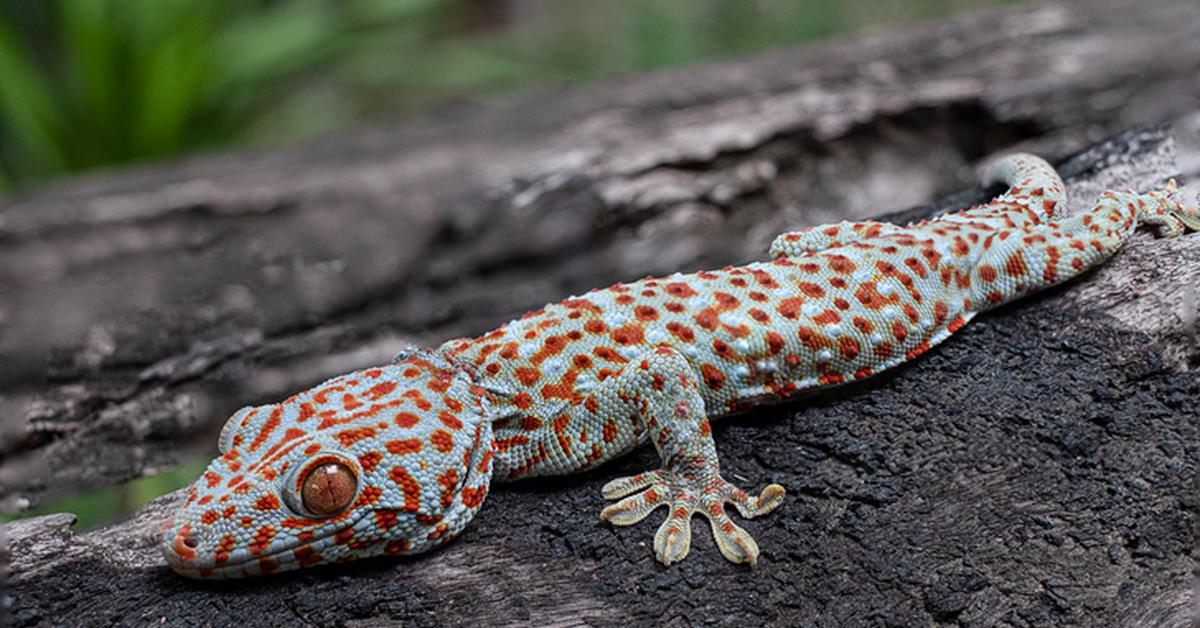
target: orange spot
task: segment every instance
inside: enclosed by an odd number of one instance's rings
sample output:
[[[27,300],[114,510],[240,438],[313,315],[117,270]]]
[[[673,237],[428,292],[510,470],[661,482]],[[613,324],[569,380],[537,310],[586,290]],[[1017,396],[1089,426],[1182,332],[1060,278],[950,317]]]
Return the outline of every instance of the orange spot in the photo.
[[[463,424],[461,420],[451,413],[442,410],[438,415],[441,422],[450,429],[457,431],[463,429]]]
[[[668,294],[677,298],[685,298],[698,295],[699,294],[686,283],[682,282],[675,282],[666,284],[666,290]]]
[[[706,363],[701,366],[701,374],[706,385],[713,390],[719,390],[723,387],[725,380],[724,374],[718,369],[712,365]]]
[[[805,326],[798,327],[797,335],[801,342],[810,350],[815,351],[830,344],[829,340],[824,336]]]
[[[702,328],[711,331],[715,330],[719,323],[718,314],[712,307],[704,309],[696,315],[693,320]]]
[[[832,255],[828,257],[830,269],[839,274],[849,274],[853,273],[857,266],[847,257],[840,255]]]
[[[668,323],[666,327],[669,333],[684,342],[692,342],[695,338],[695,334],[689,327],[674,321]]]
[[[825,290],[820,286],[816,284],[808,282],[800,282],[798,286],[804,294],[812,298],[822,298],[825,294]]]
[[[280,508],[280,503],[277,497],[272,494],[262,496],[253,504],[253,508],[260,511],[265,511],[276,510]]]
[[[429,438],[430,441],[437,450],[443,453],[449,453],[453,447],[453,439],[448,432],[439,429],[434,431]]]
[[[461,492],[461,500],[464,506],[473,509],[478,509],[484,500],[488,489],[484,487],[475,488],[471,487],[464,487]]]
[[[343,407],[346,411],[352,411],[364,405],[363,402],[359,401],[356,397],[348,393],[344,394],[342,399]]]
[[[613,330],[610,336],[616,344],[627,345],[633,345],[638,344],[644,341],[643,327],[640,325],[630,323]]]
[[[343,446],[348,447],[361,440],[375,436],[376,432],[373,428],[367,427],[362,428],[346,430],[336,433],[335,437]]]
[[[282,406],[276,405],[273,409],[264,425],[250,446],[248,451],[255,451],[268,439],[270,435],[281,423],[282,411]]]
[[[784,338],[776,332],[771,331],[766,334],[765,338],[769,351],[772,355],[780,353],[785,348],[786,344]]]
[[[840,317],[834,310],[826,310],[813,318],[813,321],[822,325],[826,325],[840,322]]]
[[[405,412],[398,412],[395,416],[394,423],[401,428],[410,428],[418,424],[420,421],[419,417],[411,413]]]
[[[370,451],[359,456],[358,459],[364,473],[367,474],[371,473],[382,459],[382,454],[376,451]]]
[[[392,469],[390,473],[390,479],[400,487],[405,498],[405,502],[403,510],[410,512],[417,512],[420,508],[420,495],[421,487],[402,466],[397,466]]]
[[[452,468],[437,476],[437,480],[442,489],[440,503],[443,509],[447,508],[453,504],[454,494],[455,489],[458,483],[458,478],[457,471]]]
[[[530,361],[535,365],[539,365],[547,359],[562,352],[567,343],[566,337],[558,335],[554,335],[546,337],[540,350],[532,356]]]
[[[539,380],[541,376],[539,369],[530,367],[522,367],[516,369],[514,372],[520,382],[526,386],[531,386]]]
[[[804,300],[802,297],[792,297],[781,301],[775,310],[786,319],[793,320],[799,318]]]
[[[385,445],[386,449],[392,454],[401,455],[421,452],[422,442],[418,439],[398,439],[389,441]]]
[[[1028,273],[1029,269],[1024,259],[1022,251],[1018,250],[1008,257],[1005,266],[1005,272],[1010,276],[1017,277],[1021,277]]]
[[[935,324],[940,325],[945,321],[948,316],[948,305],[942,301],[937,301],[934,306]]]
[[[393,382],[381,382],[365,392],[365,396],[374,401],[394,391],[397,386],[397,384]]]
[[[859,355],[861,348],[858,342],[852,338],[845,336],[841,336],[838,341],[840,350],[843,357],[848,360],[853,360]]]

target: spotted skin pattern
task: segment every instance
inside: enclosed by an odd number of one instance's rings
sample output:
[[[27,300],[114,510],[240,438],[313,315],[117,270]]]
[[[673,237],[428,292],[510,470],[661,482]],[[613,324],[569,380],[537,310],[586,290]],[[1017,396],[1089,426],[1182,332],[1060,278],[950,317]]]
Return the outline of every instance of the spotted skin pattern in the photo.
[[[871,221],[820,226],[783,234],[770,247],[770,261],[614,285],[544,307],[483,336],[449,341],[435,350],[413,350],[390,365],[346,374],[279,403],[243,409],[231,417],[220,438],[220,455],[189,490],[185,504],[166,525],[162,548],[172,568],[187,577],[224,578],[262,574],[383,554],[411,554],[431,550],[458,535],[482,505],[492,478],[502,481],[583,471],[625,453],[648,440],[660,453],[662,468],[609,482],[601,492],[614,501],[600,516],[615,525],[633,525],[661,506],[668,511],[653,541],[657,558],[666,565],[683,559],[689,551],[692,515],[707,517],[721,553],[733,562],[755,563],[759,552],[756,542],[725,511],[730,503],[745,518],[768,513],[782,501],[785,489],[773,483],[754,496],[722,478],[708,420],[795,397],[806,390],[858,380],[917,357],[956,331],[977,314],[1077,275],[1111,256],[1140,224],[1156,225],[1168,237],[1200,229],[1200,212],[1172,199],[1174,188],[1142,194],[1126,191],[1105,193],[1092,210],[1067,216],[1064,184],[1050,165],[1031,155],[1012,155],[989,167],[984,182],[1006,182],[1010,190],[987,204],[904,227]],[[342,512],[316,517],[306,505],[301,489],[312,468],[337,463],[355,480]]]

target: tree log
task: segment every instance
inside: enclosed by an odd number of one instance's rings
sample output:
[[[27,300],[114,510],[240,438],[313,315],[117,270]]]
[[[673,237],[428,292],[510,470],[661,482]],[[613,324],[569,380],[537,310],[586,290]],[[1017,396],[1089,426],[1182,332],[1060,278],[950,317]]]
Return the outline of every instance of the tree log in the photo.
[[[1093,145],[1091,138],[1141,122],[1174,120],[1184,175],[1200,171],[1193,126],[1200,107],[1200,17],[1188,1],[1137,4],[1079,2],[1013,9],[733,62],[624,79],[511,102],[451,109],[394,129],[335,135],[304,147],[256,155],[238,154],[96,176],[33,192],[0,206],[0,485],[6,508],[17,509],[62,490],[150,474],[212,444],[223,419],[240,405],[270,401],[352,368],[385,362],[405,344],[478,333],[547,301],[618,280],[761,258],[771,237],[785,228],[869,215],[938,197],[937,202],[886,216],[902,222],[986,199],[995,189],[946,194],[973,184],[969,166],[996,150],[1020,147],[1056,157],[1077,210],[1107,187],[1155,188],[1180,171],[1167,131],[1154,128]],[[11,623],[374,623],[402,620],[418,625],[625,623],[721,622],[897,625],[1098,624],[1179,616],[1191,597],[1200,433],[1194,286],[1200,281],[1200,235],[1168,240],[1139,237],[1103,267],[1064,287],[977,319],[944,345],[891,374],[727,421],[716,432],[726,472],[751,486],[779,481],[791,494],[778,512],[746,524],[764,551],[755,569],[732,568],[697,526],[692,556],[675,568],[658,567],[648,547],[655,522],[617,530],[599,523],[599,487],[609,478],[654,466],[650,450],[580,476],[524,482],[498,488],[463,537],[439,552],[409,560],[377,560],[229,586],[189,582],[168,572],[155,547],[156,530],[179,496],[165,495],[125,522],[77,535],[65,514],[0,527],[10,566],[0,608]]]

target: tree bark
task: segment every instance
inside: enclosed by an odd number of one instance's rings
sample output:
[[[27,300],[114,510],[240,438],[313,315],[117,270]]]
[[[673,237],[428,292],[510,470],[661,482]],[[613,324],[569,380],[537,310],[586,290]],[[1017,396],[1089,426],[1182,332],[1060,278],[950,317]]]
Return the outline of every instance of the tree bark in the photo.
[[[404,345],[478,333],[543,303],[618,280],[761,258],[771,237],[789,227],[862,217],[940,197],[937,202],[886,216],[902,222],[986,199],[993,190],[974,189],[970,166],[992,152],[1018,147],[1056,157],[1076,210],[1110,187],[1155,188],[1175,174],[1200,171],[1195,128],[1200,110],[1200,15],[1188,1],[1141,4],[1078,2],[1012,9],[739,61],[630,78],[510,102],[454,108],[394,129],[338,134],[297,149],[213,157],[126,173],[107,173],[33,192],[0,206],[0,494],[10,510],[83,485],[125,481],[211,448],[223,419],[240,405],[270,401],[352,368],[385,362]],[[392,620],[444,625],[546,623],[717,622],[922,625],[942,622],[966,625],[1155,622],[1189,603],[1194,562],[1200,383],[1195,328],[1200,235],[1170,240],[1139,237],[1103,267],[1066,286],[980,318],[935,351],[889,375],[727,421],[716,433],[724,468],[749,486],[779,481],[791,494],[779,512],[746,524],[764,551],[760,565],[748,571],[724,563],[697,521],[693,555],[676,568],[660,569],[648,548],[655,522],[617,531],[598,522],[599,488],[607,478],[655,466],[649,450],[582,476],[519,483],[496,490],[464,537],[435,554],[404,561],[381,560],[228,586],[192,583],[166,572],[154,535],[179,494],[161,497],[128,521],[78,535],[62,514],[4,525],[10,571],[0,608],[14,624],[101,622],[370,624]],[[1095,145],[1096,135],[1162,119],[1173,121],[1178,146],[1164,128],[1134,131]]]

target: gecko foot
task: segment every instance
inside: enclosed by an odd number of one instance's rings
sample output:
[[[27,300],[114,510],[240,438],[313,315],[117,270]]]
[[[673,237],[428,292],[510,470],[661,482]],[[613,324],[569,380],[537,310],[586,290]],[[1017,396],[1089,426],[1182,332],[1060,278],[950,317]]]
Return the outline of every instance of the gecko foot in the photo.
[[[1161,234],[1167,237],[1174,237],[1189,231],[1200,231],[1200,208],[1179,202],[1174,199],[1178,192],[1178,187],[1175,180],[1171,178],[1165,190],[1150,192],[1149,195],[1156,203],[1146,206],[1142,206],[1139,210],[1141,222],[1158,226]]]
[[[743,517],[752,518],[769,512],[781,504],[785,491],[781,485],[769,484],[758,497],[751,497],[744,491],[720,477],[719,472],[697,465],[684,471],[658,470],[613,480],[601,489],[606,499],[625,498],[606,507],[601,514],[602,519],[621,526],[631,525],[640,521],[660,506],[669,506],[669,514],[655,535],[654,546],[657,559],[666,566],[683,560],[689,552],[691,537],[691,516],[700,513],[709,520],[714,538],[722,554],[731,562],[755,564],[759,553],[757,543],[746,531],[734,523],[725,510],[725,504],[732,503]]]

